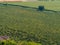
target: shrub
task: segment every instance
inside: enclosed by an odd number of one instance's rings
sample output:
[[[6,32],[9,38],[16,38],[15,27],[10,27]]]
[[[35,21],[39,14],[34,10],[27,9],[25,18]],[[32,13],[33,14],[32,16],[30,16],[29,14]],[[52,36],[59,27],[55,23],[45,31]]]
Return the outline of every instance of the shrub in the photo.
[[[40,11],[44,11],[44,6],[39,6],[38,9]]]

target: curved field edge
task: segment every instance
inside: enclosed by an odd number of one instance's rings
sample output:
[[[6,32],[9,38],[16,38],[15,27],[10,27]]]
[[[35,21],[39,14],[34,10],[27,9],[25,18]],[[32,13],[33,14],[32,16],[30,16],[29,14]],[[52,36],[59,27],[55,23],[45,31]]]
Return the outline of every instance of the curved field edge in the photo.
[[[24,5],[22,6],[26,5],[24,6],[34,7],[38,8],[38,6],[42,5],[47,9],[51,10],[60,11],[60,1],[37,1],[35,2],[1,2],[4,3],[11,4],[20,5]]]

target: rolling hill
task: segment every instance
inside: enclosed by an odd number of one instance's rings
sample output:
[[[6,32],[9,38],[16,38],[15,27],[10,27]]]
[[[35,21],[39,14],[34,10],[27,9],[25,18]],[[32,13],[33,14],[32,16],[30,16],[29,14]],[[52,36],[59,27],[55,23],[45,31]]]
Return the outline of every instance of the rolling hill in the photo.
[[[0,35],[6,35],[10,37],[10,38],[15,40],[18,41],[24,40],[29,41],[34,41],[40,43],[42,43],[44,45],[60,45],[60,12],[58,11],[59,12],[55,11],[57,12],[49,11],[44,11],[40,12],[42,11],[37,11],[37,9],[25,8],[24,8],[17,6],[16,6],[2,5],[0,5]]]

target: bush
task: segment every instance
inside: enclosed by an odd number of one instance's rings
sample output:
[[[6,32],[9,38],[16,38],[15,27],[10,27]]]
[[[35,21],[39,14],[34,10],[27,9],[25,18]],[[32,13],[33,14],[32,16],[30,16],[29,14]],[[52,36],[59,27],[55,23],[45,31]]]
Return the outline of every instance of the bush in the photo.
[[[13,40],[1,40],[0,43],[0,45],[17,45],[17,43]]]
[[[44,6],[39,6],[38,9],[40,11],[44,11]]]

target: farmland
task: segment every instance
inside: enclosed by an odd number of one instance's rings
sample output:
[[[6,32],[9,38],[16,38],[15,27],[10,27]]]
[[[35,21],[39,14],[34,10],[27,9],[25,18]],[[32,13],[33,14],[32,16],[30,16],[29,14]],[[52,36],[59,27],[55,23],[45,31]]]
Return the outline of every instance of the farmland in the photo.
[[[17,6],[2,5],[1,5],[0,6],[0,35],[6,35],[10,37],[10,38],[15,40],[16,41],[20,41],[24,40],[29,41],[33,41],[38,43],[42,43],[42,45],[60,45],[60,12],[58,11],[59,12],[55,11],[57,12],[50,11],[46,11],[40,12],[42,11],[37,11],[37,9],[33,10],[35,9],[28,9]]]
[[[26,5],[24,6],[34,7],[38,7],[40,5],[46,6],[44,7],[47,9],[53,10],[60,11],[60,1],[39,1],[41,2],[38,1],[36,2],[3,2],[5,3],[18,5],[24,5],[22,6]]]

